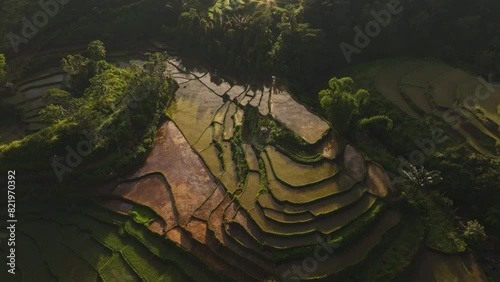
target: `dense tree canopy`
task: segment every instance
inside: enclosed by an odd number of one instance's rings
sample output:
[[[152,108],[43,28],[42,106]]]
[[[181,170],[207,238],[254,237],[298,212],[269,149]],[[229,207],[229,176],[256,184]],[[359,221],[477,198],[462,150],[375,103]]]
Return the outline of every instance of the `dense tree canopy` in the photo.
[[[324,77],[334,71],[344,68],[347,63],[338,44],[344,42],[352,45],[356,35],[355,26],[363,27],[376,19],[374,15],[386,9],[389,3],[397,2],[403,9],[401,13],[391,15],[388,24],[383,26],[381,32],[352,61],[356,63],[389,55],[407,55],[439,57],[452,61],[473,64],[476,71],[483,72],[499,71],[500,54],[498,48],[500,40],[496,30],[500,23],[497,12],[500,8],[500,4],[493,0],[484,0],[477,4],[466,2],[455,3],[449,0],[417,1],[406,0],[360,1],[315,0],[259,1],[244,0],[236,1],[159,0],[145,1],[123,0],[117,8],[114,0],[90,1],[75,0],[64,6],[65,12],[53,17],[41,33],[21,46],[21,50],[48,45],[65,45],[69,42],[100,38],[105,41],[129,40],[134,43],[143,42],[148,38],[157,38],[161,30],[166,31],[165,39],[171,42],[177,40],[184,51],[191,50],[193,55],[201,57],[221,72],[234,73],[243,78],[254,77],[268,78],[272,75],[286,76],[303,90],[307,87],[315,86],[310,76]],[[0,38],[4,38],[1,51],[13,53],[6,36],[10,31],[20,35],[22,17],[33,14],[39,9],[37,0],[5,1],[0,6],[3,17],[0,21]],[[315,97],[310,94],[297,92],[307,100],[312,101]]]
[[[107,174],[118,171],[142,157],[151,145],[158,123],[164,114],[164,110],[172,98],[176,85],[168,74],[166,61],[167,55],[163,53],[147,54],[148,58],[143,67],[132,62],[128,68],[121,68],[103,60],[95,62],[80,55],[73,55],[66,59],[69,72],[74,74],[84,69],[89,75],[88,87],[82,90],[83,94],[77,93],[74,88],[64,90],[56,89],[49,89],[42,99],[49,105],[40,112],[43,121],[47,122],[49,126],[16,142],[0,146],[0,163],[14,165],[19,169],[36,170],[44,171],[48,169],[49,160],[55,155],[64,154],[64,149],[69,144],[78,144],[79,140],[86,140],[90,142],[89,159],[106,154],[111,149],[118,149],[121,154],[112,159],[113,164],[104,166]],[[88,62],[83,68],[81,62]],[[93,172],[98,175],[104,172]],[[69,58],[79,58],[75,60]]]

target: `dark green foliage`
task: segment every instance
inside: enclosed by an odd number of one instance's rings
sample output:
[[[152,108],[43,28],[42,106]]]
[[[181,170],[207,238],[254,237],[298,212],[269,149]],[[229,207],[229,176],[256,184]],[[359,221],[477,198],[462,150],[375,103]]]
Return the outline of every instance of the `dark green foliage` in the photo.
[[[464,228],[463,237],[467,240],[472,244],[476,244],[486,240],[487,236],[485,232],[485,228],[476,220],[471,220],[466,222],[467,223],[463,226]]]
[[[422,249],[425,229],[421,219],[416,215],[411,212],[408,214],[404,214],[399,224],[391,228],[382,238],[381,242],[371,250],[364,261],[356,265],[347,268],[337,275],[320,280],[325,282],[334,279],[351,282],[356,281],[372,281],[376,282],[397,281],[403,273],[411,267],[420,250]]]
[[[386,123],[386,130],[391,130],[393,126],[392,120],[388,117],[384,115],[377,115],[369,117],[364,116],[367,114],[361,110],[371,96],[366,89],[354,89],[354,81],[351,77],[337,78],[335,77],[329,80],[329,88],[319,92],[320,105],[325,113],[327,118],[335,129],[341,133],[347,133],[348,128],[351,134],[360,126],[366,126],[372,123],[383,121]]]
[[[3,84],[5,77],[6,79],[7,73],[7,65],[6,61],[5,56],[4,54],[0,54],[0,84]],[[4,86],[2,85],[0,85],[0,86]]]
[[[53,89],[49,89],[46,93],[42,98],[42,99],[46,105],[39,113],[43,121],[49,124],[54,124],[64,120],[73,112],[77,111],[78,104],[72,98],[71,94],[64,90],[55,88]]]
[[[225,164],[224,160],[223,155],[224,154],[223,149],[220,143],[214,140],[213,143],[216,149],[217,149],[218,155],[217,155],[220,162],[223,170],[225,170]]]
[[[63,70],[67,73],[71,75],[70,86],[72,91],[80,97],[87,86],[88,87],[90,82],[88,81],[93,74],[94,70],[94,66],[88,58],[86,58],[79,54],[74,55],[69,55],[61,60],[61,66]]]
[[[244,110],[244,114],[242,130],[242,135],[244,139],[245,140],[249,140],[257,137],[259,133],[259,122],[261,118],[258,109],[254,107],[247,106]]]
[[[392,236],[384,236],[382,244],[387,247],[380,256],[379,254],[375,252],[383,249],[378,248],[373,253],[373,259],[372,263],[368,265],[368,271],[365,272],[366,280],[369,281],[379,282],[392,281],[408,269],[421,249],[425,229],[420,219],[418,218],[413,219],[404,217],[402,226],[395,230],[396,234],[391,234]],[[396,238],[391,238],[393,235]]]
[[[259,181],[259,190],[258,194],[264,194],[269,192],[269,181],[268,177],[267,172],[264,161],[259,156],[259,161],[258,159],[259,165],[259,173],[260,177]]]
[[[305,152],[309,146],[311,145],[296,133],[280,124],[275,120],[269,117],[263,117],[259,116],[258,123],[258,127],[265,127],[269,129],[270,133],[269,132],[270,137],[268,141],[272,144],[275,145],[279,144],[283,147],[296,147],[299,149],[303,149]]]
[[[148,59],[143,68],[135,65],[123,70],[104,61],[97,62],[93,71],[95,75],[89,79],[89,87],[85,89],[83,96],[79,98],[70,98],[68,93],[60,90],[50,90],[45,99],[53,104],[42,111],[42,116],[50,121],[52,125],[19,141],[6,145],[0,146],[0,159],[2,165],[16,166],[20,170],[36,171],[43,177],[49,175],[51,180],[55,176],[52,165],[54,156],[62,156],[61,164],[66,165],[64,157],[68,154],[68,147],[76,150],[77,145],[82,141],[90,143],[89,151],[83,160],[84,164],[77,167],[71,174],[78,182],[102,179],[108,179],[126,171],[134,164],[143,160],[152,145],[158,124],[176,88],[175,82],[165,75],[166,67],[166,54],[148,54]],[[36,177],[34,172],[30,177]]]
[[[242,188],[245,184],[249,171],[249,167],[246,161],[246,157],[245,152],[243,148],[243,130],[241,126],[235,126],[233,139],[232,137],[231,142],[231,149],[233,153],[233,159],[236,164],[236,170],[238,177],[238,182],[239,180],[238,186]]]
[[[27,43],[26,50],[32,50],[39,46],[54,47],[97,38],[107,42],[143,42],[146,38],[156,38],[161,29],[167,31],[167,40],[179,39],[180,44],[221,71],[240,71],[234,75],[246,77],[251,76],[269,79],[270,75],[284,76],[304,90],[316,83],[312,78],[318,76],[323,79],[333,71],[344,69],[347,63],[338,46],[342,41],[352,45],[356,34],[354,27],[363,26],[374,19],[370,12],[385,10],[389,1],[376,2],[364,0],[360,1],[320,1],[316,0],[267,2],[259,1],[219,1],[211,2],[191,0],[147,1],[123,0],[119,5],[109,0],[94,2],[77,0],[65,5],[63,12],[52,18],[39,34]],[[482,73],[498,70],[499,51],[495,50],[498,2],[487,0],[479,6],[467,2],[451,5],[449,0],[421,3],[408,0],[400,0],[400,5],[405,8],[403,12],[392,16],[388,26],[382,28],[383,32],[370,42],[370,47],[355,55],[356,63],[377,58],[404,54],[412,56],[441,57],[454,62],[464,61]],[[6,36],[9,32],[19,33],[21,17],[31,15],[40,9],[35,0],[27,1],[7,1],[1,8],[1,15],[7,15],[0,20],[0,37],[4,39],[1,45],[3,52],[13,52]],[[314,92],[296,93],[310,102]],[[482,44],[470,44],[470,42],[482,42]],[[484,22],[492,23],[485,27]]]
[[[426,228],[426,245],[431,248],[440,252],[450,254],[455,254],[464,252],[467,248],[467,244],[462,238],[461,233],[453,219],[451,211],[439,206],[433,198],[428,194],[419,190],[418,192],[412,195],[408,200],[422,215],[423,222]],[[405,190],[404,194],[411,193],[409,190]]]
[[[415,144],[415,140],[422,140],[431,137],[433,129],[442,129],[447,127],[445,125],[433,120],[425,120],[425,122],[413,119],[384,98],[373,89],[369,91],[373,93],[363,108],[363,111],[366,116],[376,116],[382,113],[394,122],[391,130],[388,132],[386,126],[380,126],[377,124],[371,124],[368,128],[371,137],[381,143],[394,155],[408,156],[414,150],[419,148]],[[445,144],[436,144],[437,148],[446,147],[456,143],[452,140],[448,138]],[[357,81],[363,82],[359,78]]]
[[[205,17],[205,11],[192,8],[180,15],[177,30],[173,33],[180,39],[180,43],[183,49],[201,57],[219,70],[226,72],[232,72],[239,79],[245,79],[249,77],[260,79],[269,79],[273,72],[298,74],[299,70],[303,71],[305,65],[307,70],[311,69],[318,64],[314,60],[314,55],[321,49],[322,30],[310,28],[308,24],[299,22],[300,12],[297,5],[290,5],[285,9],[281,8],[286,4],[281,3],[254,1],[234,1],[216,1],[213,6],[209,7]]]
[[[65,58],[62,59],[61,64],[63,70],[67,73],[71,75],[75,75],[80,73],[86,70],[87,67],[90,62],[90,60],[79,54],[75,54],[77,55],[69,55]]]
[[[375,123],[375,124],[379,124],[381,123],[385,125],[385,129],[388,131],[392,130],[393,126],[393,121],[388,117],[384,115],[378,115],[367,118],[364,118],[359,121],[359,126],[361,127],[368,126]]]
[[[445,193],[452,199],[456,206],[461,207],[466,207],[468,217],[473,218],[477,218],[480,222],[484,222],[488,227],[488,223],[485,220],[488,209],[498,206],[498,202],[500,198],[500,160],[497,158],[490,158],[477,153],[472,153],[466,145],[462,145],[449,148],[438,153],[432,158],[429,168],[442,171],[442,174],[445,181],[436,187],[436,188]]]
[[[93,3],[88,1],[74,0],[60,6],[60,11],[56,16],[51,17],[47,25],[40,29],[37,35],[27,43],[19,46],[22,54],[26,47],[42,44],[48,47],[60,45],[67,45],[98,38],[105,42],[115,40],[127,40],[134,41],[158,34],[161,30],[163,24],[172,24],[176,22],[176,16],[169,15],[165,17],[168,11],[164,1],[157,0],[147,1],[123,0],[118,5],[115,1],[106,0]],[[21,20],[23,16],[31,20],[33,14],[42,10],[36,0],[27,1],[7,1],[0,8],[0,14],[7,15],[0,20],[1,48],[12,52],[11,47],[6,35],[10,32],[19,34],[22,27]]]
[[[405,176],[410,182],[412,187],[415,191],[419,189],[425,189],[431,186],[437,185],[438,183],[442,181],[441,172],[439,171],[428,171],[422,166],[417,168],[409,163],[409,167],[402,170],[402,171]]]
[[[106,49],[103,42],[99,40],[95,40],[90,43],[87,48],[87,53],[88,51],[90,60],[97,62],[97,61],[104,60],[106,57]]]

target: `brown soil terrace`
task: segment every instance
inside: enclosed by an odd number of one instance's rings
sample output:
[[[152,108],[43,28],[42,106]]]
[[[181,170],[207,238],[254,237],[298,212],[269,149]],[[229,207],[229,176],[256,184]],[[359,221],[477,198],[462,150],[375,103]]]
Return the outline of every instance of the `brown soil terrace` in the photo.
[[[184,71],[178,62],[172,61],[171,72],[180,85],[175,100],[168,110],[171,119],[160,126],[154,145],[145,163],[113,188],[103,191],[114,198],[103,203],[108,208],[126,214],[133,203],[151,208],[161,218],[152,222],[149,227],[153,232],[161,234],[202,259],[217,271],[221,271],[238,281],[262,281],[268,277],[279,276],[294,264],[301,263],[300,259],[278,261],[276,255],[284,250],[317,245],[318,238],[335,238],[336,234],[367,213],[389,193],[390,187],[387,176],[380,166],[367,162],[362,154],[350,145],[340,147],[344,142],[335,134],[329,134],[331,130],[327,123],[296,102],[286,91],[276,94],[267,88],[252,90],[247,86],[214,85],[209,74]],[[237,187],[239,181],[231,144],[235,125],[242,123],[242,106],[247,103],[259,109],[261,114],[270,115],[312,144],[324,139],[320,147],[325,159],[309,165],[299,164],[270,146],[261,152],[249,144],[242,144],[250,172],[242,187]],[[309,274],[311,278],[330,275],[362,260],[377,243],[385,231],[399,222],[399,213],[381,213],[381,218],[365,231],[363,237],[343,251],[334,253],[315,271]],[[258,159],[263,159],[268,181],[265,190],[261,190],[261,178]],[[221,97],[227,97],[231,101],[224,103]]]

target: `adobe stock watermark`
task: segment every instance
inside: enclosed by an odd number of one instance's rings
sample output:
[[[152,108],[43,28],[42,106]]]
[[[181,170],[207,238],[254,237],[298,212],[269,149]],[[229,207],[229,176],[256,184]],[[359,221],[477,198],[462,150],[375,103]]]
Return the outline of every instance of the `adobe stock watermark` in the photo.
[[[410,165],[417,167],[422,166],[426,160],[432,156],[436,151],[437,145],[449,140],[449,137],[445,135],[445,131],[440,128],[435,128],[432,132],[430,137],[413,141],[418,148],[414,150],[408,155],[408,159],[398,155],[399,166],[398,167],[398,176],[390,172],[387,172],[392,184],[403,182],[406,178],[404,172],[404,170],[410,169]],[[443,113],[442,118],[446,122],[455,130],[459,129],[468,119],[473,118],[473,114],[460,110],[463,107],[469,109],[473,109],[478,106],[480,101],[486,101],[495,92],[494,83],[491,79],[491,74],[489,83],[484,79],[480,77],[477,78],[480,83],[477,86],[473,94],[468,96],[463,99],[462,103],[457,105],[457,107],[449,109]],[[462,114],[457,114],[458,109]]]
[[[341,42],[339,46],[348,64],[350,64],[352,60],[351,57],[354,54],[360,54],[362,50],[367,47],[371,43],[371,39],[379,35],[381,31],[382,27],[387,27],[390,23],[393,15],[397,15],[403,11],[403,8],[399,0],[391,0],[387,5],[387,9],[376,12],[371,9],[370,13],[374,19],[374,20],[367,22],[363,31],[360,26],[356,26],[353,30],[357,33],[354,37],[354,46],[349,44],[345,42]]]
[[[33,38],[38,34],[39,30],[46,26],[49,22],[50,18],[52,18],[56,16],[64,6],[68,4],[72,0],[41,0],[37,3],[40,7],[42,9],[34,13],[30,19],[24,16],[21,20],[22,28],[21,26],[20,35],[13,32],[8,33],[7,37],[15,53],[18,53],[20,44],[27,44],[29,40]]]
[[[92,152],[92,148],[101,140],[115,130],[115,126],[111,124],[106,126],[96,133],[95,136],[86,131],[82,132],[86,139],[79,141],[75,147],[67,146],[65,147],[66,153],[66,157],[59,157],[55,156],[51,161],[51,166],[59,181],[62,182],[64,174],[71,173],[79,166],[83,163],[83,158],[89,156]],[[137,108],[139,103],[146,99],[146,95],[142,93],[140,95],[132,96],[129,102],[121,100],[115,102],[111,107],[113,108],[123,108],[124,110],[117,119],[118,123],[123,120],[129,119],[131,117],[133,110]],[[137,145],[140,141],[138,136],[130,141],[131,145]]]
[[[339,244],[335,244],[329,245],[328,243],[333,239],[331,234],[326,240],[317,235],[317,239],[316,237],[317,244],[313,252],[313,255],[302,260],[301,264],[296,264],[292,265],[291,269],[287,270],[281,274],[282,281],[286,282],[299,281],[309,278],[310,275],[318,269],[320,263],[327,261],[331,256],[335,250],[341,246]]]

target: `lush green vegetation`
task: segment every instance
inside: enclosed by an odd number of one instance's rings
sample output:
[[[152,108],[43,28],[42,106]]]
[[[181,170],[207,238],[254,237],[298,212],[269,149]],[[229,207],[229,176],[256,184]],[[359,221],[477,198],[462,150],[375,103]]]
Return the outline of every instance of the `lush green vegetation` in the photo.
[[[367,265],[368,270],[364,276],[372,281],[392,281],[403,273],[412,264],[415,257],[421,248],[421,242],[424,235],[423,227],[420,221],[417,219],[407,223],[402,223],[403,226],[393,231],[384,238],[385,242],[381,245],[386,245],[387,249],[383,251],[383,255],[379,256],[376,251],[373,252],[372,263],[370,266]],[[393,233],[395,231],[397,235]]]
[[[262,194],[270,192],[269,191],[269,181],[266,170],[264,161],[259,156],[258,164],[259,162],[259,172],[260,178],[258,195]]]
[[[344,68],[346,61],[339,47],[326,48],[322,46],[338,46],[342,42],[352,43],[355,34],[354,27],[358,25],[363,26],[373,18],[368,11],[378,12],[386,8],[387,2],[373,3],[369,1],[350,2],[320,1],[315,0],[275,2],[241,1],[168,1],[166,6],[164,1],[126,1],[116,6],[110,0],[97,3],[85,1],[73,1],[63,7],[35,37],[25,44],[20,45],[21,51],[31,46],[58,46],[99,38],[107,43],[156,37],[163,26],[169,40],[176,41],[186,50],[191,50],[220,70],[237,71],[236,76],[251,74],[268,78],[274,73],[287,76],[294,85],[303,89],[315,84],[310,78],[319,75],[325,78],[325,72],[331,72],[334,65],[336,69]],[[390,23],[378,38],[372,40],[370,47],[353,59],[359,62],[369,59],[398,55],[413,55],[425,57],[439,57],[455,62],[464,62],[483,72],[493,71],[499,68],[494,63],[500,54],[495,49],[495,25],[498,21],[496,14],[497,2],[490,0],[481,5],[466,3],[451,5],[448,0],[420,4],[407,0],[401,0],[400,4],[404,9],[402,13],[392,16]],[[19,35],[22,17],[34,14],[39,8],[36,0],[22,2],[8,1],[0,7],[4,16],[0,23],[0,36],[4,38],[3,49],[10,51],[11,45],[6,36],[10,31]],[[401,38],[396,42],[392,42],[386,38]],[[304,95],[312,103],[313,97]],[[482,44],[469,44],[469,42],[482,42]],[[485,27],[481,22],[492,23]],[[450,17],[453,21],[441,21]],[[78,12],[78,21],[73,20]],[[455,40],[460,34],[460,41]]]
[[[233,158],[236,165],[236,171],[238,178],[238,185],[240,188],[244,187],[249,171],[248,164],[246,160],[245,152],[242,146],[243,142],[243,135],[242,130],[243,130],[242,126],[235,126],[233,139],[232,137],[231,142],[231,148],[233,152]]]
[[[147,207],[135,205],[129,212],[130,216],[138,223],[145,224],[143,225],[148,225],[153,221],[158,218],[159,218],[157,214],[154,211]]]
[[[343,134],[347,133],[348,129],[351,132],[356,132],[358,126],[365,126],[373,122],[383,120],[387,125],[387,130],[391,130],[393,126],[393,121],[386,116],[380,115],[365,118],[361,118],[360,108],[368,101],[370,94],[364,89],[353,90],[354,82],[351,78],[347,77],[338,79],[334,78],[330,79],[329,84],[329,88],[321,91],[319,93],[320,104],[332,126],[338,131]]]
[[[103,60],[95,61],[105,55],[102,44],[94,42],[89,45],[89,49],[97,47],[98,54],[93,54],[91,60],[80,55],[69,56],[63,60],[63,67],[68,70],[72,78],[71,88],[64,90],[49,90],[44,98],[49,105],[40,112],[43,119],[51,125],[19,141],[0,146],[0,157],[2,165],[15,166],[20,170],[37,171],[50,179],[56,176],[60,181],[64,178],[75,179],[105,179],[124,171],[143,159],[152,145],[159,121],[164,118],[164,110],[177,86],[173,80],[165,75],[166,67],[165,63],[166,55],[162,53],[149,54],[149,58],[143,67],[133,64],[125,69],[117,67]],[[74,60],[75,56],[81,59]]]

